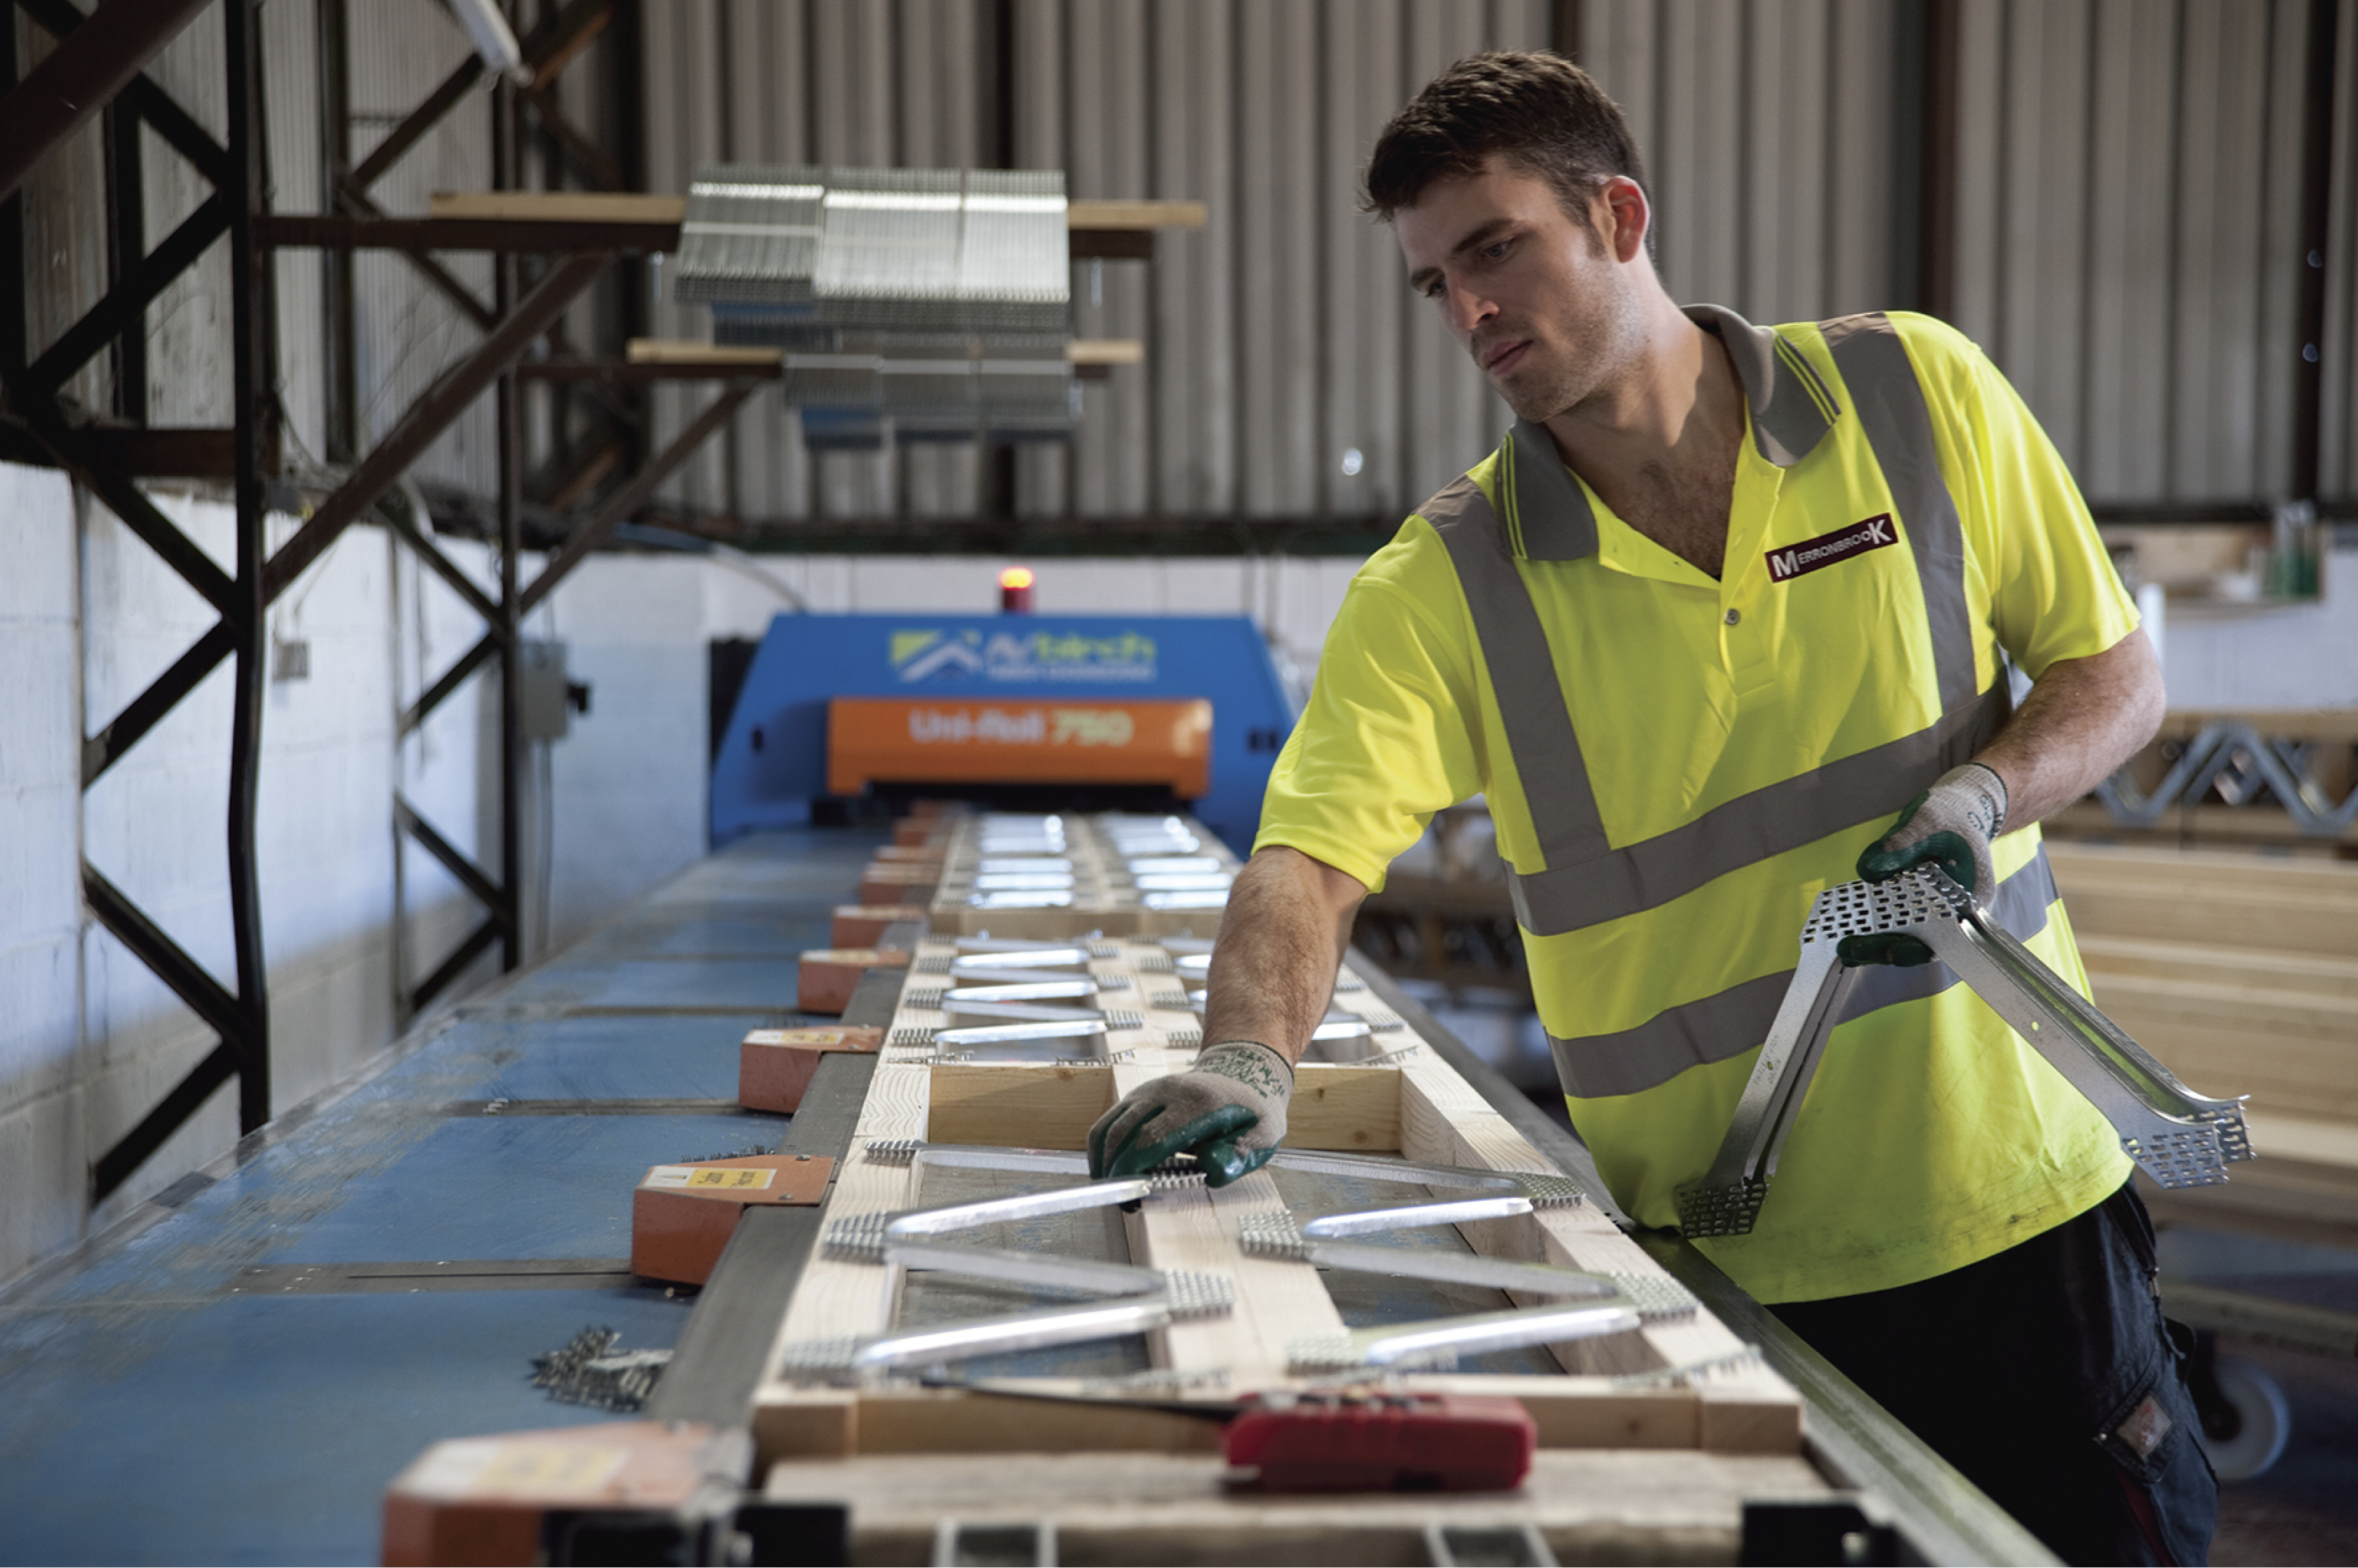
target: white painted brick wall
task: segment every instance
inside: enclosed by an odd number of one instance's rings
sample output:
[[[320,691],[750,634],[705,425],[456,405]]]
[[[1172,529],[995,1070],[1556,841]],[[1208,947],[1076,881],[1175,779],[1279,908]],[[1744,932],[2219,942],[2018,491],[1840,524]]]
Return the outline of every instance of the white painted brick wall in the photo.
[[[0,995],[7,1003],[0,1011],[0,1279],[29,1260],[70,1245],[79,1236],[80,1205],[59,1197],[78,1193],[86,1169],[77,1055],[80,1044],[79,759],[75,539],[69,487],[60,474],[0,463]]]
[[[2162,643],[2170,706],[2185,709],[2229,707],[2277,708],[2358,708],[2358,547],[2328,551],[2320,562],[2320,600],[2315,604],[2225,609],[2172,605],[2166,611]]]

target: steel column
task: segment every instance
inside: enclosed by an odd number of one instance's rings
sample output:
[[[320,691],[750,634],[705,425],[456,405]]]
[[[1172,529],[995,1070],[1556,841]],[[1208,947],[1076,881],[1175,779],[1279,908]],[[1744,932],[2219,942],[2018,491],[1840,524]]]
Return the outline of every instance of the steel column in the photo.
[[[15,376],[27,364],[26,307],[28,298],[24,268],[24,243],[21,194],[13,192],[0,199],[0,375]],[[0,82],[14,84],[17,79],[16,31],[12,15],[6,26],[0,26]]]
[[[265,446],[273,414],[271,259],[258,243],[254,222],[266,199],[267,176],[262,100],[259,0],[223,0],[230,155],[243,179],[232,194],[229,231],[232,285],[233,406],[235,416],[236,592],[225,620],[235,640],[227,836],[230,905],[242,1021],[239,1069],[241,1132],[253,1132],[270,1119],[271,1107],[267,979],[265,963],[256,845],[263,707],[268,658]]]
[[[523,608],[519,575],[524,458],[519,382],[511,364],[498,379],[496,394],[500,611],[494,625],[502,643],[500,726],[501,759],[501,901],[492,910],[501,925],[502,968],[511,972],[524,961],[522,791],[530,763],[522,722],[525,691],[521,647]],[[494,189],[512,189],[518,184],[519,164],[517,96],[514,84],[503,81],[496,89],[492,116]],[[503,316],[512,308],[518,291],[520,260],[504,253],[496,261],[496,304]]]
[[[2340,0],[2309,0],[2305,56],[2304,113],[2298,315],[2294,362],[2295,387],[2290,488],[2293,498],[2314,501],[2320,493],[2324,412],[2323,380],[2332,179],[2333,99]]]
[[[330,463],[351,464],[359,457],[357,368],[356,285],[354,259],[348,250],[330,250],[320,255],[323,329],[324,456]],[[323,211],[333,211],[339,190],[351,178],[349,0],[317,0],[318,31],[316,44],[319,147],[322,176],[319,204]]]

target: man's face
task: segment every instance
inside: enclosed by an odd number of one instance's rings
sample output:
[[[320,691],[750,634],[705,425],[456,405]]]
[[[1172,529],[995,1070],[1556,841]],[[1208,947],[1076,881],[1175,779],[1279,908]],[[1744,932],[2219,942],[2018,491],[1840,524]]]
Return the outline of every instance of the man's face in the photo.
[[[1616,209],[1602,197],[1591,205],[1592,221],[1606,227],[1606,239],[1568,214],[1549,182],[1493,157],[1479,176],[1440,179],[1392,220],[1413,289],[1437,305],[1444,322],[1519,416],[1539,422],[1571,409],[1595,393],[1623,363],[1638,334],[1639,319],[1623,264],[1608,247]]]

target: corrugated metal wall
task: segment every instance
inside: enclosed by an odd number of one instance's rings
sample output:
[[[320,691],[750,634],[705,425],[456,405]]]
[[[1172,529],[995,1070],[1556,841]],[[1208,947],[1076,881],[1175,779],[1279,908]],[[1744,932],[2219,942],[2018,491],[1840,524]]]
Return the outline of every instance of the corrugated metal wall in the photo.
[[[2308,0],[1962,0],[1960,67],[1963,109],[1956,323],[1984,343],[2033,406],[2093,497],[2192,499],[2284,494],[2290,483],[2298,308],[2304,49]],[[2351,50],[2358,7],[2342,0],[2335,160],[2340,170],[2327,377],[2331,391],[2322,490],[2346,496],[2358,487],[2353,462],[2350,220],[2352,201]]]
[[[1019,454],[1018,511],[1099,514],[1390,514],[1438,487],[1500,427],[1505,411],[1431,323],[1414,319],[1389,234],[1354,211],[1356,170],[1381,122],[1433,71],[1479,48],[1545,44],[1550,7],[1540,0],[1014,0],[1010,85],[1017,166],[1065,168],[1072,197],[1200,199],[1211,211],[1205,230],[1164,232],[1156,262],[1076,268],[1076,332],[1144,341],[1147,362],[1088,386],[1083,430],[1072,446]],[[696,168],[718,160],[954,165],[985,157],[997,41],[990,0],[657,0],[646,12],[649,181],[657,189],[684,190]],[[970,447],[806,458],[774,401],[741,415],[733,445],[676,487],[676,501],[756,516],[972,513],[982,465]],[[693,335],[707,330],[700,308],[663,307],[657,330]],[[1363,454],[1356,476],[1342,471],[1346,448]]]
[[[1438,68],[1477,48],[1547,43],[1560,8],[1542,0],[1009,0],[1012,41],[1004,73],[1014,163],[1065,168],[1073,196],[1201,199],[1208,227],[1163,235],[1156,262],[1076,268],[1076,332],[1144,341],[1147,362],[1089,385],[1080,438],[1018,455],[1018,510],[1089,515],[1396,515],[1487,449],[1508,416],[1402,285],[1390,234],[1355,211],[1357,170],[1381,122]],[[1959,117],[1952,316],[2015,379],[2095,499],[2123,503],[2270,497],[2291,483],[2306,0],[1956,0]],[[1671,293],[1780,320],[1916,301],[1914,155],[1924,0],[1582,0],[1579,54],[1628,110],[1653,171],[1661,266]],[[999,129],[999,0],[641,0],[646,178],[652,189],[681,191],[698,167],[721,160],[949,166],[990,161]],[[773,393],[673,486],[674,503],[751,518],[974,512],[989,463],[963,446],[808,458]],[[2341,0],[2325,332],[2322,492],[2358,492],[2358,0]],[[357,262],[362,442],[378,436],[476,330],[401,257],[376,252]],[[37,350],[104,288],[104,222],[96,126],[43,168],[26,200],[31,332]],[[352,156],[361,157],[466,55],[464,33],[432,0],[350,5]],[[210,423],[225,409],[228,268],[218,246],[149,313],[151,420]],[[278,209],[320,210],[315,7],[286,0],[265,8],[271,158]],[[321,453],[320,261],[300,251],[279,259],[281,383],[297,458]],[[419,212],[430,191],[490,183],[489,95],[471,97],[376,188],[387,210]],[[203,12],[152,69],[202,122],[222,128],[219,10]],[[203,185],[150,131],[143,135],[150,245],[196,206]],[[423,473],[488,495],[493,484],[488,399],[434,449]],[[609,33],[563,79],[568,108],[590,123]],[[701,335],[703,310],[658,303],[656,332]],[[702,394],[666,387],[657,433],[677,428]],[[443,265],[488,297],[489,261],[453,254]],[[103,358],[74,387],[97,406],[112,396]],[[19,16],[20,58],[29,66],[42,36]],[[554,0],[523,0],[528,23]]]
[[[1012,78],[1019,165],[1066,168],[1073,196],[1197,198],[1211,209],[1206,231],[1164,234],[1156,263],[1076,269],[1076,331],[1145,341],[1148,362],[1090,388],[1085,430],[1070,450],[1024,454],[1018,509],[1089,514],[1390,514],[1422,497],[1489,447],[1507,415],[1402,287],[1390,234],[1354,211],[1355,175],[1380,123],[1441,65],[1479,48],[1547,43],[1554,8],[1531,0],[1016,0]],[[2305,0],[1958,0],[1958,241],[1952,315],[2014,378],[2097,499],[2152,502],[2274,496],[2289,485]],[[1916,303],[1914,143],[1920,77],[1907,33],[1926,9],[1881,0],[1584,0],[1579,54],[1629,111],[1657,187],[1660,265],[1674,297],[1720,301],[1765,321]],[[645,64],[651,181],[672,191],[717,158],[957,164],[982,148],[993,62],[990,0],[649,0]],[[750,516],[971,511],[979,467],[969,449],[805,459],[774,403],[742,415],[732,449],[677,486],[676,501]],[[2325,492],[2358,491],[2352,269],[2342,260],[2331,281]],[[2350,256],[2358,158],[2349,104],[2358,0],[2342,0],[2333,255]],[[665,331],[701,331],[694,309],[665,308]]]

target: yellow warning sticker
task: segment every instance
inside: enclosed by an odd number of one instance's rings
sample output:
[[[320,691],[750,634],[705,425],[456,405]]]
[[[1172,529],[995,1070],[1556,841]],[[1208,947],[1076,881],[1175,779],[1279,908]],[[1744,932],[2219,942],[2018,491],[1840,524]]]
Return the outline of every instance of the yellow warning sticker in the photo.
[[[763,1168],[708,1168],[695,1171],[687,1184],[693,1188],[765,1189],[771,1186],[776,1173],[773,1170]]]
[[[747,1167],[690,1167],[683,1164],[654,1167],[642,1184],[643,1187],[663,1189],[765,1190],[773,1185],[776,1173],[773,1169]]]
[[[513,1444],[504,1445],[475,1476],[471,1490],[478,1494],[527,1494],[539,1496],[586,1497],[601,1492],[624,1462],[628,1450],[617,1447]]]

